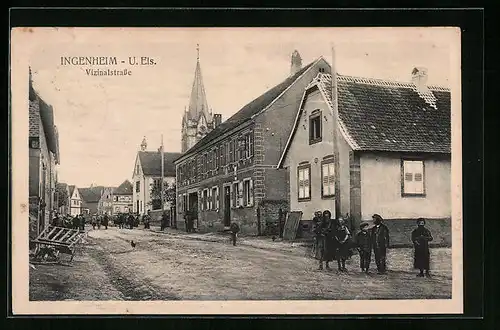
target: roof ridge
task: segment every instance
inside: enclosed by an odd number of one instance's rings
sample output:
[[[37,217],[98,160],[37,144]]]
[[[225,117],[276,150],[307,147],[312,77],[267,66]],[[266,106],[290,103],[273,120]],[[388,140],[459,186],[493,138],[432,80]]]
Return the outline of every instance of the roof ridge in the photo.
[[[392,86],[408,88],[416,88],[412,82],[406,82],[395,80],[386,79],[380,78],[364,77],[348,75],[342,75],[337,73],[337,77],[340,79],[343,79],[347,81],[353,81],[357,83],[366,83],[385,86]],[[450,91],[450,88],[448,87],[436,85],[428,85],[427,88],[431,90],[444,91]]]

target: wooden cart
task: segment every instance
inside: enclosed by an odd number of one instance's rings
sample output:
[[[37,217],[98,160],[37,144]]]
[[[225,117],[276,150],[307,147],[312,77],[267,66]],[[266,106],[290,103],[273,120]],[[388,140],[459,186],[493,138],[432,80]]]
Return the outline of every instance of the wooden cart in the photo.
[[[36,248],[34,258],[34,262],[55,262],[59,263],[62,262],[61,254],[65,254],[70,256],[69,261],[70,263],[72,261],[75,254],[75,250],[79,247],[79,242],[83,239],[83,234],[78,230],[48,225],[39,236],[35,239],[31,241],[36,244]]]

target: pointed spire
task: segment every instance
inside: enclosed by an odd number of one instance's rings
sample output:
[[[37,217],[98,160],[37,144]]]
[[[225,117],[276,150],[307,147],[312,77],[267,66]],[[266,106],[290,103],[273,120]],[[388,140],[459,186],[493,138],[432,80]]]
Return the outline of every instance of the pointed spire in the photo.
[[[211,118],[209,115],[209,109],[204,86],[201,72],[201,68],[199,60],[199,45],[197,45],[197,60],[194,79],[191,92],[189,105],[188,110],[189,118],[197,120],[202,112],[206,118]]]

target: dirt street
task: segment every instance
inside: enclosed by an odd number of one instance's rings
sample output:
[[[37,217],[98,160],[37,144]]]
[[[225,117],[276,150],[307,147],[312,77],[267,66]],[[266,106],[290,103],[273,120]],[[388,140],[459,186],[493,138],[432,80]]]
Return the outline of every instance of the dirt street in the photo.
[[[232,246],[229,241],[211,242],[193,239],[174,234],[162,233],[139,229],[118,229],[112,226],[107,230],[90,230],[85,247],[81,255],[76,255],[72,266],[52,265],[35,265],[36,269],[30,269],[30,300],[182,300],[287,299],[413,299],[451,298],[451,249],[432,249],[432,278],[415,278],[416,272],[411,268],[412,256],[410,249],[391,249],[388,263],[389,271],[388,275],[360,274],[357,255],[347,262],[348,273],[340,273],[336,270],[326,271],[318,271],[316,260],[297,254],[292,254],[277,250],[257,248],[246,245]],[[130,240],[136,241],[136,248],[131,247]],[[374,260],[371,267],[375,268]]]

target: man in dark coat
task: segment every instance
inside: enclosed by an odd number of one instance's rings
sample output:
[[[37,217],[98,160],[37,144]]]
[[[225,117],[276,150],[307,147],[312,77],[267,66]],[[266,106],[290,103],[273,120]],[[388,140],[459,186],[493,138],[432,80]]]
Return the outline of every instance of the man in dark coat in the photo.
[[[127,224],[129,229],[133,229],[134,224],[135,220],[134,216],[133,214],[129,214],[127,221]]]
[[[78,230],[80,225],[80,220],[78,215],[75,215],[73,219],[72,220],[72,229]]]
[[[104,227],[105,225],[105,229],[108,229],[109,218],[107,213],[106,213],[103,218],[103,222],[102,223]]]
[[[417,228],[411,232],[411,238],[414,245],[414,268],[420,271],[417,277],[424,277],[424,269],[425,271],[425,276],[430,277],[429,268],[430,270],[430,259],[429,242],[433,240],[431,233],[425,226],[425,219],[419,218],[417,221]]]
[[[360,225],[360,232],[356,236],[356,243],[357,249],[359,253],[360,259],[360,267],[362,272],[369,273],[369,268],[371,261],[371,241],[370,234],[368,230],[369,224],[365,222]]]
[[[374,226],[371,230],[370,236],[371,234],[372,247],[374,252],[375,260],[377,267],[378,274],[382,274],[386,273],[386,260],[387,250],[389,246],[389,231],[386,225],[382,224],[383,220],[381,216],[375,213],[372,217],[374,221]]]

